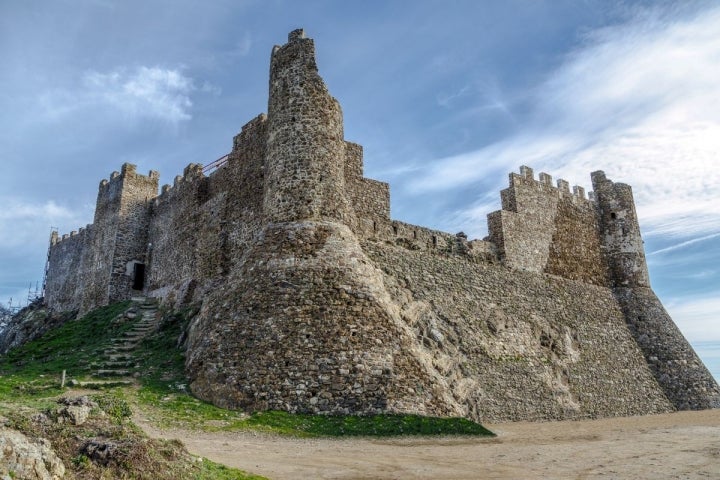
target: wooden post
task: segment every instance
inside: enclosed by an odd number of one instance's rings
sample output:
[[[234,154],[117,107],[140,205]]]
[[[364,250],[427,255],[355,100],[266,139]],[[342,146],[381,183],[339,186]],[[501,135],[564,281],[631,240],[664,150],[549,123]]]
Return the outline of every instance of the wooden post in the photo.
[[[66,370],[64,370],[62,371],[61,388],[64,388],[65,384],[66,376]]]

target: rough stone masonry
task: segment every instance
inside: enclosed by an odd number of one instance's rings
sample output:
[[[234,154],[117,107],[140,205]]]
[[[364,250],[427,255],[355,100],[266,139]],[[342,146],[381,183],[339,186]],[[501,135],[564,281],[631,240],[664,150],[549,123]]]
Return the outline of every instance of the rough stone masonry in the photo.
[[[253,410],[276,409],[327,414],[393,412],[465,416],[479,421],[561,419],[643,414],[720,406],[720,389],[652,292],[631,187],[608,180],[602,171],[591,173],[594,192],[587,199],[584,190],[540,172],[538,179],[528,166],[509,176],[509,187],[501,192],[502,210],[488,214],[488,238],[475,240],[389,219],[389,185],[363,177],[362,147],[344,140],[342,110],[318,74],[313,41],[297,30],[271,52],[268,112],[251,120],[234,139],[227,161],[211,173],[193,163],[158,195],[158,172],[141,175],[128,163],[100,184],[94,223],[67,236],[52,236],[45,293],[46,304],[55,311],[84,311],[140,293],[160,298],[166,305],[201,304],[200,312],[191,324],[186,355],[187,371],[194,394],[223,407]]]

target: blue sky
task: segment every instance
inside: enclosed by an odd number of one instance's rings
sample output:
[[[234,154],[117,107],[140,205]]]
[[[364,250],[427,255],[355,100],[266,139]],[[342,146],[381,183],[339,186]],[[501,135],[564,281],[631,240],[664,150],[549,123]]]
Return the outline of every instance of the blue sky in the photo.
[[[259,1],[9,0],[0,2],[0,154],[4,173],[0,178],[0,302],[26,296],[28,283],[41,280],[50,226],[65,233],[91,222],[98,182],[126,161],[161,172],[161,183],[169,183],[189,163],[208,163],[230,150],[232,138],[244,123],[266,109],[269,56],[273,45],[284,43],[290,30],[301,26],[316,42],[320,73],[344,109],[346,138],[364,145],[367,176],[391,183],[393,218],[477,237],[486,236],[486,214],[499,208],[499,190],[507,185],[507,173],[524,164],[590,189],[589,172],[602,168],[611,179],[633,185],[654,288],[690,341],[720,340],[720,58],[720,6],[717,2],[545,1]]]

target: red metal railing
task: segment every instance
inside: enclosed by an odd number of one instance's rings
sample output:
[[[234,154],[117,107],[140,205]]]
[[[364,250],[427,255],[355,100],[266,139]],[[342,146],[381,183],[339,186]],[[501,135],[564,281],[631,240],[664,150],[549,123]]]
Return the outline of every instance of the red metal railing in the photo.
[[[207,175],[222,167],[226,164],[228,160],[229,154],[226,154],[214,161],[208,164],[203,167],[203,174]]]

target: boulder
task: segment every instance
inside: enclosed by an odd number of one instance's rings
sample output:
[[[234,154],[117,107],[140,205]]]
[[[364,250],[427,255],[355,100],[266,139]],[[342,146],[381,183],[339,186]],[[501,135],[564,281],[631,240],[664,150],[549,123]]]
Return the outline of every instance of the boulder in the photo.
[[[65,472],[65,466],[52,449],[49,441],[45,439],[30,439],[20,432],[0,426],[0,478],[19,478],[31,480],[50,480],[63,479]]]

